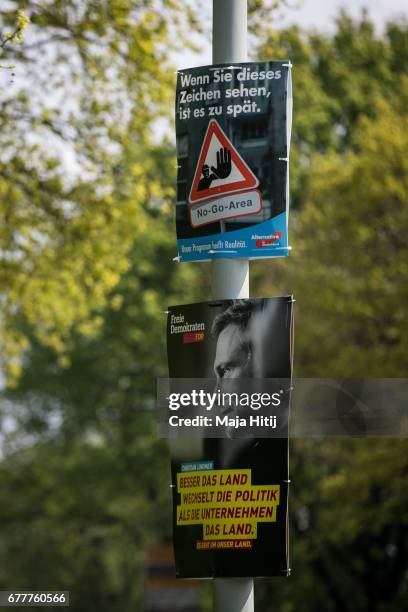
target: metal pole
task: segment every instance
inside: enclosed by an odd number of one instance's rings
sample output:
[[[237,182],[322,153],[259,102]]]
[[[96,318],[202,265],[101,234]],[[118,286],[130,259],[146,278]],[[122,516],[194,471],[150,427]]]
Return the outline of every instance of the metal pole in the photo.
[[[247,0],[213,0],[213,64],[247,61]],[[219,259],[212,262],[212,282],[213,298],[218,299],[249,298],[249,261],[245,259]],[[214,612],[254,612],[254,587],[252,578],[227,578],[214,580]]]
[[[252,578],[224,578],[222,579],[215,579],[214,592],[214,612],[254,612],[254,587]]]
[[[213,63],[223,63],[247,61],[247,0],[213,0]],[[213,297],[216,299],[249,298],[249,263],[247,259],[221,259],[213,261],[212,278]]]

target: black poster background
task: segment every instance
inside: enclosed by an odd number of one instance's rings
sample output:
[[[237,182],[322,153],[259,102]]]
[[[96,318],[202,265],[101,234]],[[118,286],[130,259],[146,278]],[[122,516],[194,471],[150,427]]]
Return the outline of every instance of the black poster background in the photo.
[[[194,438],[170,440],[173,504],[173,537],[177,576],[181,578],[257,576],[288,575],[288,437],[281,438],[243,439],[204,439]],[[181,463],[200,461],[214,461],[214,469],[252,469],[251,485],[280,485],[280,501],[277,511],[277,520],[273,523],[258,523],[258,532],[251,549],[229,550],[196,550],[196,540],[203,540],[203,525],[190,525],[176,526],[176,511],[181,497],[177,490],[177,475],[181,470]],[[257,347],[258,372],[253,377],[276,378],[291,378],[292,364],[292,296],[247,300],[225,300],[168,307],[167,341],[169,378],[215,378],[213,366],[217,341],[210,332],[215,317],[235,304],[250,303],[257,311],[262,313],[262,327],[261,339]],[[183,333],[170,334],[172,315],[184,315],[184,322],[205,324],[204,341],[195,343],[183,343]]]
[[[287,60],[211,65],[178,71],[175,107],[175,119],[177,151],[176,227],[179,255],[183,261],[204,260],[227,256],[228,249],[238,249],[238,256],[254,258],[287,255],[288,238],[287,231],[289,200],[289,174],[288,170],[292,108],[291,63]],[[259,181],[256,191],[262,195],[262,210],[253,214],[243,214],[212,221],[194,227],[191,221],[189,197],[208,126],[213,119],[217,122],[239,155]],[[233,105],[245,106],[249,102],[257,106],[250,111],[241,113],[236,116],[228,113],[228,108]],[[185,96],[195,96],[202,91],[206,94],[220,94],[220,99],[194,99],[188,103]],[[250,74],[275,74],[274,78],[240,80],[245,70]],[[222,247],[216,246],[219,241],[245,242],[245,246],[223,247],[222,254],[215,252]],[[214,71],[229,73],[233,80],[226,82],[214,82]],[[260,246],[252,235],[274,236],[273,242]],[[239,92],[239,97],[226,97],[231,91]],[[216,202],[220,199],[214,195],[206,200]],[[265,90],[265,94],[253,94],[254,90]],[[202,78],[209,78],[211,82],[202,84]],[[187,109],[191,114],[188,119],[183,116]],[[192,78],[191,84],[185,80],[188,76]]]

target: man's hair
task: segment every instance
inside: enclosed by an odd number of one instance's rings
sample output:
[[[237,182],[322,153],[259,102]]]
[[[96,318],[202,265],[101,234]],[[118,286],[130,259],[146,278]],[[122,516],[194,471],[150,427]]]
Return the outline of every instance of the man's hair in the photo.
[[[255,310],[261,309],[262,304],[262,300],[235,300],[227,309],[216,316],[212,324],[211,333],[213,336],[218,338],[220,334],[228,325],[233,324],[238,326],[241,331],[246,330],[250,319]]]

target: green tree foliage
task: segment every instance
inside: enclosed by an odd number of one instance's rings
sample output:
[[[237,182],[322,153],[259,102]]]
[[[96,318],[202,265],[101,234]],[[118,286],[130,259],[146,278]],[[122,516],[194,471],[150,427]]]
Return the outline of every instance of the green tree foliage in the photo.
[[[71,366],[59,366],[54,351],[33,342],[35,359],[24,367],[18,389],[8,393],[8,402],[3,402],[3,411],[11,416],[17,430],[8,436],[4,447],[8,458],[2,464],[2,497],[21,483],[21,493],[3,507],[2,525],[11,527],[5,545],[0,551],[0,584],[14,583],[40,585],[47,576],[47,583],[71,590],[73,610],[128,610],[141,609],[145,549],[152,542],[170,537],[171,515],[169,459],[166,444],[158,438],[154,413],[155,377],[167,375],[165,364],[165,311],[168,303],[197,299],[193,270],[187,266],[182,276],[171,258],[174,247],[172,234],[159,218],[152,217],[140,233],[131,253],[133,264],[109,298],[109,306],[104,309],[104,323],[98,336],[93,338],[80,334],[73,337],[73,349],[65,354]],[[23,433],[38,443],[27,449],[22,448]],[[13,563],[6,563],[11,550],[21,551],[13,556]],[[29,541],[29,552],[24,546]]]
[[[44,4],[18,3],[32,19],[24,43],[10,50],[6,61],[16,63],[16,79],[0,109],[4,157],[0,157],[0,200],[5,221],[0,230],[2,312],[4,355],[18,385],[5,394],[0,405],[2,421],[0,587],[71,589],[74,610],[140,610],[144,549],[152,540],[170,537],[169,468],[165,444],[156,436],[152,412],[155,376],[165,375],[165,306],[209,297],[209,265],[174,265],[175,239],[171,203],[174,181],[174,147],[157,137],[155,118],[171,113],[174,82],[167,67],[168,47],[184,29],[178,2],[59,2],[52,0]],[[407,363],[406,309],[407,257],[404,235],[407,224],[407,86],[404,79],[408,50],[407,25],[392,23],[378,35],[366,16],[356,24],[343,14],[333,35],[306,34],[295,28],[262,39],[261,58],[290,57],[294,65],[295,110],[291,167],[293,202],[290,224],[292,252],[288,260],[252,264],[252,294],[296,293],[295,373],[299,376],[405,376]],[[291,467],[292,578],[258,582],[259,610],[350,612],[403,610],[407,595],[407,445],[403,441],[359,440],[296,440],[292,442]],[[0,8],[1,28],[9,31],[15,20],[17,2]]]
[[[378,612],[389,612],[404,609],[408,594],[407,588],[408,520],[407,508],[408,448],[407,440],[382,440],[370,439],[338,440],[296,440],[292,442],[291,455],[292,490],[290,496],[291,555],[292,576],[286,580],[258,581],[256,592],[258,608],[266,612],[277,610],[285,612],[324,610],[328,612],[348,612],[372,610]]]
[[[22,9],[18,9],[15,18],[15,22],[12,27],[11,31],[6,31],[0,34],[0,50],[3,55],[4,50],[7,45],[20,43],[24,38],[24,33],[27,28],[29,23],[29,19]],[[7,69],[11,69],[14,67],[11,65],[6,66],[0,64],[0,68]]]
[[[109,445],[103,444],[95,437],[85,443],[54,441],[39,443],[3,461],[0,465],[0,487],[3,503],[0,510],[2,529],[0,584],[22,589],[65,589],[71,591],[71,608],[78,611],[97,610],[129,610],[141,609],[141,601],[145,547],[152,542],[152,532],[157,539],[170,521],[170,500],[167,474],[162,471],[163,455],[150,427],[144,426],[144,434],[132,440],[132,468],[127,464],[120,447],[112,441]]]
[[[63,359],[72,330],[88,334],[97,332],[102,321],[95,312],[106,304],[107,296],[130,266],[129,253],[140,228],[146,221],[145,203],[168,201],[172,194],[172,184],[162,185],[152,149],[158,119],[171,113],[174,75],[169,62],[169,52],[185,41],[184,32],[195,23],[193,14],[172,0],[158,0],[150,3],[115,0],[101,2],[69,0],[38,3],[29,1],[8,2],[0,7],[0,29],[4,40],[9,30],[13,33],[18,9],[24,9],[31,22],[24,43],[3,45],[2,62],[15,64],[15,81],[11,84],[9,74],[0,73],[0,142],[0,216],[0,288],[2,299],[0,326],[2,365],[13,383],[19,374],[22,356],[29,348],[28,327],[38,340],[57,351]]]
[[[66,587],[72,592],[74,610],[140,610],[145,545],[168,534],[170,511],[166,447],[157,437],[151,413],[156,376],[165,374],[165,311],[168,303],[193,299],[197,266],[178,266],[171,261],[176,253],[172,202],[175,182],[175,154],[157,120],[172,114],[174,76],[168,54],[182,42],[189,24],[196,29],[193,14],[174,2],[113,2],[74,2],[24,3],[31,20],[30,35],[21,47],[8,50],[8,60],[16,63],[14,89],[6,78],[0,113],[4,156],[0,166],[1,209],[4,221],[1,231],[2,357],[11,388],[19,381],[19,387],[1,402],[2,439],[1,494],[4,500],[16,486],[21,492],[2,508],[2,535],[9,534],[1,547],[1,584]],[[14,19],[16,6],[9,5],[0,11],[5,29]],[[13,429],[4,437],[4,426]]]
[[[271,49],[284,42],[283,56],[290,56],[294,65],[294,142],[292,163],[294,203],[290,223],[291,256],[267,271],[264,263],[257,268],[256,290],[260,295],[293,291],[296,297],[295,336],[295,375],[314,377],[406,377],[408,346],[406,303],[407,295],[408,250],[404,238],[408,225],[407,140],[408,118],[406,60],[408,37],[407,24],[389,23],[383,35],[377,35],[367,17],[354,24],[345,14],[339,19],[334,36],[306,35],[296,29],[272,37],[264,48]],[[353,441],[299,440],[292,441],[291,468],[293,487],[291,495],[292,558],[293,576],[285,583],[260,583],[258,593],[260,609],[345,611],[364,610],[392,611],[404,607],[407,596],[407,445],[405,440],[358,439]]]
[[[166,307],[170,304],[204,298],[206,287],[197,287],[195,267],[174,264],[174,221],[171,209],[165,206],[147,208],[129,255],[132,265],[108,297],[105,308],[95,314],[104,320],[97,335],[74,332],[64,354],[64,364],[52,348],[43,345],[32,335],[28,335],[32,348],[32,358],[23,364],[17,390],[8,390],[7,399],[1,405],[3,416],[11,420],[14,430],[2,441],[7,458],[1,465],[2,498],[9,490],[20,485],[23,492],[3,507],[2,524],[10,528],[6,544],[0,551],[0,584],[20,584],[41,585],[45,581],[70,590],[73,610],[141,610],[145,549],[152,542],[170,537],[171,515],[168,451],[165,442],[157,437],[155,417],[153,412],[156,377],[167,376],[165,349]],[[162,146],[154,151],[155,167],[165,185],[173,181],[173,150]],[[13,564],[6,561],[12,550],[21,552],[13,556]],[[27,439],[30,448],[23,448]]]
[[[290,58],[293,64],[294,110],[291,155],[291,204],[294,209],[301,207],[308,194],[311,158],[317,153],[325,153],[332,150],[342,152],[353,146],[353,141],[358,135],[358,122],[361,116],[375,118],[377,114],[377,103],[380,96],[389,101],[399,96],[408,59],[407,22],[393,22],[386,24],[384,34],[378,34],[368,16],[363,14],[360,20],[354,21],[346,13],[341,13],[337,20],[335,33],[329,36],[318,33],[307,34],[296,27],[283,31],[271,32],[259,46],[259,57],[267,59],[271,57]]]
[[[274,276],[266,275],[264,263],[257,269],[257,292],[267,295],[271,290],[294,291],[297,299],[296,366],[298,375],[317,376],[404,376],[407,368],[407,325],[405,303],[406,298],[408,253],[404,239],[408,218],[408,193],[406,151],[407,146],[408,88],[404,65],[407,52],[408,29],[406,25],[390,24],[383,36],[376,35],[366,18],[356,25],[344,14],[332,39],[314,34],[308,39],[296,29],[288,33],[294,66],[294,158],[292,164],[298,179],[294,186],[295,208],[291,217],[290,240],[293,250],[288,260],[273,266]],[[348,85],[339,77],[346,74]]]
[[[318,376],[324,362],[326,372],[339,376],[405,377],[407,371],[408,331],[406,307],[408,280],[408,251],[405,238],[408,221],[408,166],[405,152],[408,146],[408,80],[401,82],[401,95],[392,104],[379,99],[376,105],[377,119],[363,118],[357,125],[353,149],[341,154],[317,156],[312,163],[309,199],[299,216],[299,224],[294,233],[294,257],[290,264],[290,275],[299,297],[299,338],[300,368],[309,375]],[[305,313],[316,312],[320,324],[311,328],[304,321]]]

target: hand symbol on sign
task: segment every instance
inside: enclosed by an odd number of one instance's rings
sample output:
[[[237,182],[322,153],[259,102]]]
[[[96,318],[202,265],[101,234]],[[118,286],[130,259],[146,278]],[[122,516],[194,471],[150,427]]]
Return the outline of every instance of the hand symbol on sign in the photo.
[[[208,189],[210,187],[213,180],[222,179],[227,178],[231,172],[231,153],[229,149],[225,148],[221,148],[216,154],[217,163],[217,167],[211,166],[212,175],[210,172],[210,167],[205,163],[202,168],[202,172],[203,176],[200,180],[197,189],[197,191]]]
[[[225,147],[219,150],[216,155],[217,161],[217,167],[212,166],[211,168],[212,172],[216,175],[217,178],[221,179],[225,179],[230,175],[231,171],[231,151]]]

